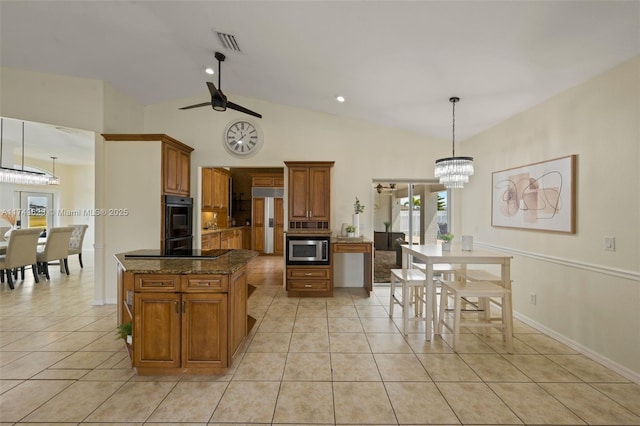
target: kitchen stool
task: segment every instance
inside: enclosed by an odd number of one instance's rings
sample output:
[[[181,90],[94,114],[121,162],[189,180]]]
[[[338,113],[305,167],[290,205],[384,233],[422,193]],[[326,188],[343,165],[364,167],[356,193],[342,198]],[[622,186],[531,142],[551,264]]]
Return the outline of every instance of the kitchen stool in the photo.
[[[457,353],[457,345],[459,340],[461,327],[488,328],[495,327],[501,329],[503,335],[503,339],[506,343],[508,353],[513,353],[512,330],[512,316],[511,307],[510,290],[496,283],[485,281],[470,282],[462,281],[447,281],[443,280],[441,283],[441,296],[438,329],[440,335],[445,327],[453,333],[453,350]],[[489,298],[500,298],[502,303],[501,318],[493,318],[489,316],[485,310],[485,317],[479,317],[477,321],[471,322],[464,322],[461,316],[461,306],[465,297],[477,297],[481,299],[489,300]],[[445,312],[449,295],[454,298],[454,315],[452,324],[448,323],[445,318]]]
[[[407,336],[408,321],[427,321],[426,328],[430,330],[430,321],[433,320],[434,328],[437,324],[437,313],[435,301],[435,286],[431,287],[434,289],[433,293],[429,298],[427,288],[426,277],[424,273],[416,269],[392,269],[390,272],[390,297],[389,316],[393,317],[394,304],[399,304],[403,309],[403,322],[402,333]],[[402,286],[402,296],[400,300],[396,295],[395,291],[399,281]],[[429,309],[427,309],[427,313],[423,316],[423,306],[428,306],[427,303],[431,303],[431,318],[428,318],[429,314]],[[409,319],[409,310],[412,303],[414,306],[415,318]]]

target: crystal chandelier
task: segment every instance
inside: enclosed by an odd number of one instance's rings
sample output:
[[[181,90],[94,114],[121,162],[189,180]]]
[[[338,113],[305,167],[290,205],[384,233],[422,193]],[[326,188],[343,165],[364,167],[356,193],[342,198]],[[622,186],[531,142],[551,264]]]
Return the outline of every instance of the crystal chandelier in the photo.
[[[468,183],[469,177],[474,174],[473,157],[455,157],[455,105],[460,99],[457,97],[451,97],[449,100],[453,106],[452,156],[436,160],[435,167],[434,176],[439,178],[439,182],[447,188],[463,188],[465,183]]]
[[[0,117],[0,183],[23,184],[45,185],[49,183],[49,178],[44,173],[28,171],[24,170],[24,121],[22,124],[22,169],[17,169],[2,167],[2,156],[3,124],[3,119]]]

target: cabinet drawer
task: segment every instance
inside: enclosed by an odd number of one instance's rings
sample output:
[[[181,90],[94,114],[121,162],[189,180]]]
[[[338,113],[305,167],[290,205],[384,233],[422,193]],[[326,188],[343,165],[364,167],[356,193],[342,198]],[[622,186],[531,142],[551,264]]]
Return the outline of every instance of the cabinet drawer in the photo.
[[[187,293],[198,292],[198,293],[205,292],[228,292],[228,276],[224,275],[187,275],[183,277],[183,282],[182,291]]]
[[[180,291],[180,276],[175,275],[155,274],[136,274],[134,280],[134,289],[138,291],[152,292],[155,291],[161,292]]]
[[[335,243],[333,246],[334,253],[371,253],[371,244],[367,243]]]
[[[309,279],[311,280],[299,279],[291,279],[287,281],[287,290],[294,290],[301,291],[299,290],[318,291],[325,291],[331,289],[331,284],[330,280],[317,280]]]
[[[312,269],[296,269],[287,268],[287,278],[291,278],[324,279],[330,279],[330,269],[327,268],[323,269],[312,268]]]

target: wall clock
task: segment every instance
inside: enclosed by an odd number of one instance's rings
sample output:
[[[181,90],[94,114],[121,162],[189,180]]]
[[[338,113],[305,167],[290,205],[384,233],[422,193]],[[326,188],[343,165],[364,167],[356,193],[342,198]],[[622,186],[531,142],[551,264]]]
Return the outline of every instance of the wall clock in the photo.
[[[263,137],[262,132],[259,126],[252,121],[244,120],[234,120],[226,127],[223,138],[223,143],[227,151],[232,155],[241,158],[249,157],[255,154],[261,149],[263,142]]]

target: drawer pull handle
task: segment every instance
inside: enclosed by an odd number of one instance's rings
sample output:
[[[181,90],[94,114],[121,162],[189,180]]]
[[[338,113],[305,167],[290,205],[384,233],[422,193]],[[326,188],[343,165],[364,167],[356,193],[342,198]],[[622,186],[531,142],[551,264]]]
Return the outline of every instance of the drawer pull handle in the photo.
[[[305,284],[305,288],[310,288],[313,286],[310,284]]]
[[[163,282],[157,282],[150,281],[146,282],[143,282],[143,285],[149,287],[162,287],[166,284]]]
[[[209,282],[196,282],[196,285],[201,286],[209,286],[212,284]]]
[[[305,276],[312,276],[312,273],[305,273]]]

